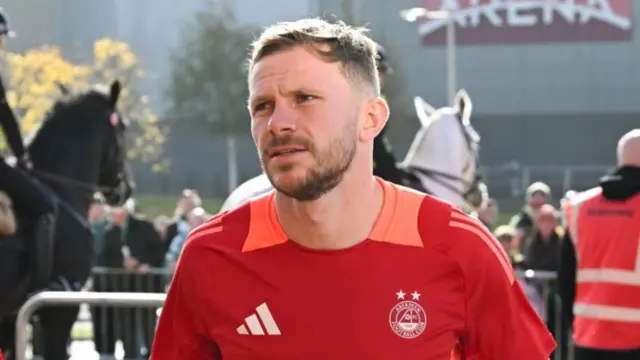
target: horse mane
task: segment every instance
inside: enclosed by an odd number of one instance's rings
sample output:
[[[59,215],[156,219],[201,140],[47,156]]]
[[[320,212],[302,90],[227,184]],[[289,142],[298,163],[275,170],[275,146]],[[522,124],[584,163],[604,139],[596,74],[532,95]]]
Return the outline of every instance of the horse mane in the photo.
[[[60,128],[65,127],[81,129],[83,123],[87,121],[87,114],[91,114],[97,108],[107,108],[110,106],[108,92],[94,85],[90,90],[66,96],[57,100],[38,126],[29,136],[24,139],[26,146],[30,148],[32,145],[44,136],[54,135]]]

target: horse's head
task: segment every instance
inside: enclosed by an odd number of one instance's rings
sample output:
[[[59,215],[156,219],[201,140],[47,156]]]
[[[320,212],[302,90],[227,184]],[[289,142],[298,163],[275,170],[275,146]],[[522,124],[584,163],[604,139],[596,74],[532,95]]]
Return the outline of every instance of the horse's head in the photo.
[[[132,178],[126,163],[127,153],[126,148],[125,133],[127,126],[127,122],[121,115],[117,109],[117,104],[121,91],[121,83],[116,79],[111,85],[109,90],[108,101],[110,113],[109,116],[109,129],[106,133],[107,138],[105,147],[102,154],[100,172],[98,183],[107,202],[112,205],[118,205],[122,204],[131,197],[134,188]]]
[[[125,133],[127,125],[117,108],[122,86],[116,79],[106,91],[96,88],[72,95],[68,88],[60,88],[65,97],[55,103],[29,147],[36,173],[53,185],[82,188],[74,190],[87,194],[88,190],[101,190],[109,204],[116,205],[122,204],[133,193],[133,183],[126,166]]]
[[[467,205],[472,208],[479,208],[486,199],[486,191],[481,182],[478,173],[478,157],[480,137],[473,127],[470,120],[473,106],[471,99],[465,90],[460,90],[456,95],[454,103],[451,107],[436,109],[419,97],[414,97],[414,104],[421,127],[416,135],[402,166],[416,174],[423,182],[428,191],[433,191],[435,196],[440,196],[459,205]],[[443,196],[438,192],[448,193]]]

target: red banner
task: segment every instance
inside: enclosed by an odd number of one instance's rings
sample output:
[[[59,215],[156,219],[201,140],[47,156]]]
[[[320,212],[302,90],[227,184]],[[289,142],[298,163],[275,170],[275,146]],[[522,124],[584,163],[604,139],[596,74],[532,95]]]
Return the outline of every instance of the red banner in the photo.
[[[632,0],[422,0],[422,6],[430,10],[448,10],[455,11],[456,30],[456,43],[473,45],[480,44],[547,43],[559,42],[631,41],[633,15]],[[447,19],[425,20],[418,25],[418,31],[425,45],[441,45],[445,43]]]

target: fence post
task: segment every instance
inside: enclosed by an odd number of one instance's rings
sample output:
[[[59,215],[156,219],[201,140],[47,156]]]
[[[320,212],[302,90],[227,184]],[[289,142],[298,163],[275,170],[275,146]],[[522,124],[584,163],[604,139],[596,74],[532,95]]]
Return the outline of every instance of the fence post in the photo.
[[[15,330],[15,342],[16,360],[26,360],[25,355],[28,342],[27,326],[33,313],[41,307],[49,305],[79,305],[83,303],[87,303],[91,305],[104,305],[118,307],[144,307],[153,306],[162,307],[167,294],[155,293],[109,293],[87,292],[61,292],[45,291],[37,294],[28,299],[22,306],[19,311],[16,319]]]
[[[521,188],[524,192],[531,184],[531,168],[529,167],[524,167],[522,168],[521,177]]]
[[[563,192],[565,193],[571,189],[572,181],[572,177],[573,173],[571,168],[566,168],[564,171],[563,188]]]

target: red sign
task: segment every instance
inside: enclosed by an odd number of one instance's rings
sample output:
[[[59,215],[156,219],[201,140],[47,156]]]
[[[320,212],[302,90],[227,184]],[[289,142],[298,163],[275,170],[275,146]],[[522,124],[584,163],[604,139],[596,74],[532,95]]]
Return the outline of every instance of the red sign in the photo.
[[[422,6],[430,10],[449,10],[455,12],[456,30],[456,44],[494,44],[611,41],[630,41],[632,32],[632,0],[422,0]],[[425,45],[441,45],[445,43],[447,19],[424,20],[419,26],[419,32]]]

